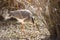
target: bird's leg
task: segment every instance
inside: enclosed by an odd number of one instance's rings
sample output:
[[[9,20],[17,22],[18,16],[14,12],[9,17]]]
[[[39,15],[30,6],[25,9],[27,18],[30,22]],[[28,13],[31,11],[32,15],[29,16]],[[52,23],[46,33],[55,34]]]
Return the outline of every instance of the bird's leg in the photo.
[[[21,24],[21,27],[23,33],[24,31],[24,24]]]
[[[23,23],[22,25],[21,23],[22,26],[21,27],[22,31],[24,31]]]
[[[24,26],[25,22],[23,21],[27,18],[22,19],[16,18],[18,20],[17,23],[21,23],[21,28],[24,33]]]

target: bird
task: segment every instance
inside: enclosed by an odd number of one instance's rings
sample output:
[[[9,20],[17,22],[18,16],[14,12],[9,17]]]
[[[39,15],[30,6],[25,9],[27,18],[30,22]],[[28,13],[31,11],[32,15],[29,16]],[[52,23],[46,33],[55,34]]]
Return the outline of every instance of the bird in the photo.
[[[8,15],[6,16],[5,20],[10,19],[12,17],[16,19],[17,19],[17,23],[21,23],[22,24],[22,28],[21,26],[23,32],[24,26],[23,26],[26,22],[30,22],[30,23],[34,24],[34,18],[33,13],[29,10],[25,9],[22,9],[18,10],[10,11]]]

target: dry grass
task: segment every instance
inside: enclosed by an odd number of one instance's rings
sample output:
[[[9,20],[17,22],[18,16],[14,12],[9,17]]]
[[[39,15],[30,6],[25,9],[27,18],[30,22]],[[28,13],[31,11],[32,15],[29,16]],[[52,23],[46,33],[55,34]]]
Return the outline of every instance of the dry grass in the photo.
[[[48,40],[48,38],[50,34],[47,28],[47,25],[46,24],[48,24],[49,25],[49,28],[54,23],[54,19],[53,20],[51,20],[52,18],[50,18],[50,16],[49,16],[49,11],[50,9],[48,9],[49,1],[46,0],[28,0],[28,1],[27,0],[25,1],[25,0],[22,0],[20,1],[21,3],[18,3],[18,2],[14,2],[14,0],[13,1],[12,0],[9,2],[9,0],[8,0],[8,2],[6,2],[7,0],[3,2],[0,3],[0,4],[2,4],[2,5],[0,5],[0,9],[4,7],[8,9],[11,11],[11,10],[18,10],[20,8],[20,9],[27,9],[30,10],[33,14],[35,19],[35,26],[32,25],[32,24],[26,23],[24,26],[25,28],[24,28],[24,32],[21,31],[22,29],[21,29],[21,24],[20,23],[16,23],[16,20],[14,20],[12,21],[12,20],[7,20],[7,21],[4,21],[4,20],[3,21],[0,21],[0,40],[10,40],[11,39],[11,40]],[[11,1],[13,2],[11,3]],[[6,6],[5,4],[7,4]],[[3,0],[0,0],[3,1]],[[54,14],[52,15],[53,16]],[[21,6],[19,7],[19,6]],[[46,23],[46,22],[48,22]],[[15,0],[16,1],[16,0]],[[6,3],[5,3],[6,2]],[[22,4],[21,4],[22,3]],[[20,4],[20,5],[19,4]],[[43,14],[43,15],[42,14]],[[52,23],[53,22],[53,23]],[[46,38],[46,39],[45,39]]]
[[[21,31],[21,24],[20,23],[16,23],[16,21],[14,21],[14,22],[10,20],[6,21],[0,22],[0,39],[3,40],[11,40],[9,39],[14,40],[39,40],[43,39],[48,36],[49,36],[49,33],[46,27],[44,27],[43,23],[42,25],[40,21],[41,20],[37,20],[37,15],[35,21],[37,24],[35,27],[32,25],[28,23],[24,25],[25,29],[24,27],[24,32]],[[41,24],[41,26],[39,25]],[[10,22],[9,23],[9,21],[10,21]],[[38,27],[40,28],[37,28]]]

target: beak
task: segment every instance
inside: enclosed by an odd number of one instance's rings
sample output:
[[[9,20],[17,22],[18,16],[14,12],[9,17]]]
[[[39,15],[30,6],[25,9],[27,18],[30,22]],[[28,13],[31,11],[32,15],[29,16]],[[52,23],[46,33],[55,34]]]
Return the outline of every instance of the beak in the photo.
[[[34,25],[34,17],[32,17],[32,22]]]

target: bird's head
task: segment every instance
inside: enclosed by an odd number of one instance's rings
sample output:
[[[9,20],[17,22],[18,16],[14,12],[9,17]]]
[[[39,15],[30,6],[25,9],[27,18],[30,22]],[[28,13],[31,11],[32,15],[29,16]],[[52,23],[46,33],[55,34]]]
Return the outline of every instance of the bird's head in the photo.
[[[7,15],[3,18],[6,20],[11,18],[10,14],[5,14]]]

